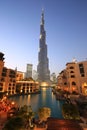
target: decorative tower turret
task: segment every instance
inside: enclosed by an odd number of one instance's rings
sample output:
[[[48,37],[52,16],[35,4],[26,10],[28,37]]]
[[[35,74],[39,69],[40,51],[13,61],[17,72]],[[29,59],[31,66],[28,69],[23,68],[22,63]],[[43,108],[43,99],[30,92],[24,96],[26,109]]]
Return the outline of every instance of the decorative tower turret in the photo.
[[[0,53],[0,76],[2,76],[2,72],[4,65],[4,58],[5,60],[4,55],[1,51]]]
[[[49,64],[49,60],[47,56],[47,52],[46,37],[46,32],[44,28],[44,11],[42,10],[41,20],[40,27],[40,36],[39,45],[38,60],[37,73],[38,71],[38,80],[42,82],[45,81],[46,82],[50,81],[50,77]]]

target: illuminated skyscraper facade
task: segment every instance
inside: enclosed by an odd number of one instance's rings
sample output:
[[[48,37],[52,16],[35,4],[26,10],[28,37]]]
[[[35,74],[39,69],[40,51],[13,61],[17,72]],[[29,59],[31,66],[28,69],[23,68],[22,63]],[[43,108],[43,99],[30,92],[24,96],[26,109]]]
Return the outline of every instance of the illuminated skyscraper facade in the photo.
[[[25,77],[26,78],[28,78],[32,77],[32,69],[33,65],[31,64],[27,64],[26,72]]]
[[[37,73],[38,71],[38,80],[42,82],[44,81],[47,82],[50,80],[50,76],[49,65],[49,60],[47,56],[47,52],[46,37],[46,32],[44,28],[44,11],[42,11],[41,19],[40,28],[40,36],[39,45],[38,60]]]

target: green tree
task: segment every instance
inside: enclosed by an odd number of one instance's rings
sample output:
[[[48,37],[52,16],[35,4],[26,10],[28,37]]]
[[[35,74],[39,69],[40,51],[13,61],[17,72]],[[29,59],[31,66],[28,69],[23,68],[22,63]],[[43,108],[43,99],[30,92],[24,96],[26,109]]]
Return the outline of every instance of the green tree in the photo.
[[[22,117],[24,118],[26,115],[28,111],[28,107],[29,106],[26,105],[22,106],[18,112],[17,116]]]
[[[25,119],[26,123],[27,121],[29,125],[29,127],[33,127],[32,119],[33,119],[36,113],[34,112],[33,111],[31,106],[24,105],[23,108],[22,106],[18,113],[18,116],[23,117],[21,118]]]
[[[71,103],[65,103],[64,105],[63,103],[62,109],[63,117],[66,119],[76,119],[76,120],[80,119],[79,113],[77,107]]]
[[[41,122],[44,121],[46,121],[49,116],[50,118],[51,113],[51,109],[47,107],[41,107],[43,108],[39,108],[38,113],[39,118]]]
[[[19,117],[15,117],[10,119],[9,119],[7,123],[6,123],[4,128],[1,130],[20,130],[24,128],[24,122],[23,118]]]

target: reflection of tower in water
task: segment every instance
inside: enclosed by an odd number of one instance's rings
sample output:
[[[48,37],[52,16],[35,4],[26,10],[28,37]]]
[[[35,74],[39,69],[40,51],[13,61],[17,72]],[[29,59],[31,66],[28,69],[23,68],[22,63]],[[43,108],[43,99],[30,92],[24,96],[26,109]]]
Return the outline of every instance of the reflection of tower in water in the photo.
[[[31,105],[30,102],[30,95],[28,95],[28,96],[27,100],[28,98],[27,105]]]

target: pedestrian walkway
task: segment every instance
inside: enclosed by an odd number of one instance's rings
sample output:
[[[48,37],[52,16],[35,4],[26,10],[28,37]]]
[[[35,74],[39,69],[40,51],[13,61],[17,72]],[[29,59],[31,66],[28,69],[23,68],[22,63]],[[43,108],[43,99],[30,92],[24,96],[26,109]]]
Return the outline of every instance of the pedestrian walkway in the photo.
[[[34,130],[47,130],[47,127],[43,128],[39,128],[36,126],[35,125]]]
[[[49,118],[48,121],[47,126],[48,124],[48,126],[47,130],[84,130],[82,128],[79,124],[79,123],[74,120],[62,119],[53,118]]]
[[[2,127],[3,129],[5,122],[6,124],[7,118],[7,113],[3,111],[1,111],[0,114],[0,130],[2,130]]]
[[[80,126],[84,129],[82,130],[87,130],[87,119],[86,119],[82,117],[80,117],[83,122],[84,123],[80,123]]]

